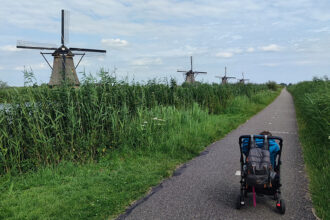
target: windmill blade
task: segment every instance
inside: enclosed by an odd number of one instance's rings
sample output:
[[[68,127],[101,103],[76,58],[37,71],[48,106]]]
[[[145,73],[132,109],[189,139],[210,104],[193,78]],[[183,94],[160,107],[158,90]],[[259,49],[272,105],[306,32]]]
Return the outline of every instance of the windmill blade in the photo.
[[[64,45],[64,11],[62,8],[61,13],[61,44]]]
[[[186,73],[190,71],[187,71],[177,70],[177,72],[181,72]]]
[[[24,46],[17,46],[17,48],[27,49],[31,49],[46,50],[55,50],[58,48],[53,48],[39,47]]]
[[[91,52],[106,53],[106,50],[94,49],[79,48],[68,48],[72,51],[78,51]]]
[[[89,52],[83,51],[81,52],[77,51],[79,52],[74,52],[74,54],[83,54],[81,53],[85,54],[85,57],[91,57],[91,58],[95,57],[99,58],[100,57],[105,57],[106,55],[106,53],[93,52]]]
[[[57,45],[53,44],[39,43],[38,43],[27,41],[18,40],[17,43],[17,48],[31,49],[48,50],[54,50],[58,49]]]
[[[68,10],[61,9],[61,44],[64,45],[68,43],[69,39],[69,20],[70,14]]]
[[[227,79],[232,79],[230,78],[235,79],[236,79],[236,77],[227,77]]]
[[[220,78],[221,79],[223,77],[219,76],[215,76],[215,78]]]
[[[207,74],[207,72],[200,72],[196,71],[192,73],[199,74]]]
[[[70,17],[70,12],[67,10],[63,10],[62,8],[61,15],[61,41],[62,45],[65,45],[69,43],[69,33]]]
[[[192,56],[190,56],[191,62],[191,70],[193,70],[193,60]]]

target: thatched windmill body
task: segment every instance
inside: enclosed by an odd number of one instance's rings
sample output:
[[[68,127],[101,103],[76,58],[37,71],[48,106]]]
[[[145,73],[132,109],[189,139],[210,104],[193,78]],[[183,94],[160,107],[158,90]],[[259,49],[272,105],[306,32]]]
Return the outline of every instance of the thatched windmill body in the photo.
[[[220,77],[222,76],[215,76],[216,78],[220,78],[221,79],[221,83],[223,84],[227,84],[228,83],[228,79],[234,79],[237,77],[229,77],[225,74],[227,74],[227,69],[225,66],[225,71],[224,76]]]
[[[249,81],[249,79],[245,79],[244,76],[244,72],[242,72],[242,79],[237,79],[240,81],[238,82],[243,84],[248,81]]]
[[[177,70],[177,72],[181,72],[185,74],[185,82],[188,83],[194,83],[195,81],[195,76],[198,74],[205,74],[208,72],[193,71],[193,65],[192,56],[190,57],[191,65],[191,69],[187,71]]]
[[[30,43],[22,41],[17,41],[17,48],[29,49],[46,50],[53,50],[53,52],[49,53],[40,52],[43,57],[49,66],[51,68],[52,72],[49,83],[50,86],[54,86],[62,84],[64,82],[68,83],[72,85],[79,86],[80,83],[76,71],[76,69],[84,56],[85,56],[86,52],[101,53],[106,53],[106,50],[91,49],[81,48],[74,48],[70,47],[70,48],[66,46],[68,38],[68,23],[69,15],[67,11],[63,10],[61,12],[61,47],[54,47],[44,46],[41,44]],[[46,58],[44,54],[49,54],[53,56],[54,59],[52,67]],[[76,55],[81,56],[79,61],[75,67],[73,57]],[[73,51],[79,51],[79,54]]]

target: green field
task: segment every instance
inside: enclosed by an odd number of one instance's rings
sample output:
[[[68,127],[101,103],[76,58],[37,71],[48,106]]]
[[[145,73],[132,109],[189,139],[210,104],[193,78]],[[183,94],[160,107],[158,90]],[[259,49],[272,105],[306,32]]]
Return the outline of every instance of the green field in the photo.
[[[52,89],[45,87],[0,90],[0,97],[7,103],[0,111],[0,175],[0,218],[9,219],[103,219],[115,217],[134,201],[146,194],[151,187],[156,185],[164,178],[170,176],[178,165],[198,155],[207,145],[220,138],[266,106],[279,94],[279,90],[270,85],[236,84],[223,86],[215,84],[176,85],[176,81],[164,82],[151,81],[144,85],[119,81],[108,75],[102,73],[100,82],[87,81],[78,89],[65,86]]]
[[[310,179],[310,187],[313,204],[314,207],[318,216],[323,219],[330,219],[330,167],[330,85],[330,81],[327,79],[315,79],[312,81],[299,83],[299,84],[289,87],[289,91],[293,94],[296,109],[299,128],[299,138],[303,148],[304,158]]]

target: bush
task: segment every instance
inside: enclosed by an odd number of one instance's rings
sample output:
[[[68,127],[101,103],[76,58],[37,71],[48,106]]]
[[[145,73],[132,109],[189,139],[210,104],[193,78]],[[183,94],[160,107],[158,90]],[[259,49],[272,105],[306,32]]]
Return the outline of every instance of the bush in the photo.
[[[267,82],[266,84],[268,88],[269,89],[275,91],[278,89],[278,85],[275,83],[277,82],[271,81]]]

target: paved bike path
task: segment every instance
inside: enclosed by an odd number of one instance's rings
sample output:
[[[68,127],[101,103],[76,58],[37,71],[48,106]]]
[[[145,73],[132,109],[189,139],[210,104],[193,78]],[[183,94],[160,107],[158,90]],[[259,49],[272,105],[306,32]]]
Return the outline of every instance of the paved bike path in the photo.
[[[221,140],[210,145],[201,155],[188,162],[176,171],[174,176],[165,180],[146,197],[133,204],[119,219],[134,219],[138,220],[147,219],[168,219],[172,220],[177,219],[271,219],[315,219],[312,210],[312,205],[308,193],[308,183],[297,133],[296,117],[292,98],[285,88],[278,98],[263,110]],[[281,177],[282,185],[282,196],[286,203],[286,212],[284,216],[276,212],[275,201],[266,196],[257,198],[257,206],[253,208],[252,195],[249,196],[244,207],[240,210],[235,210],[235,201],[239,192],[239,176],[235,176],[235,172],[240,169],[238,139],[240,135],[258,133],[263,130],[270,130],[274,135],[283,137],[284,143],[282,158]]]

